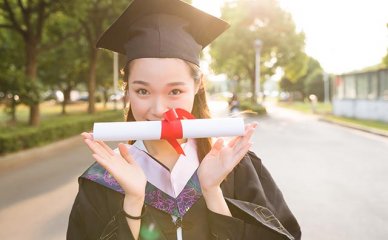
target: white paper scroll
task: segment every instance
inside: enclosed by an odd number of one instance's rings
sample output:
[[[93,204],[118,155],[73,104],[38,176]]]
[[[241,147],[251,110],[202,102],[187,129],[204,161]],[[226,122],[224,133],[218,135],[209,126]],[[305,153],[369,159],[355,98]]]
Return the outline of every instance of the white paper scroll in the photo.
[[[161,135],[162,121],[137,121],[135,122],[116,122],[94,123],[93,132],[93,136],[95,140],[110,141],[145,140],[155,140],[160,139]],[[196,138],[219,137],[242,136],[244,133],[244,122],[242,118],[215,118],[213,119],[201,119],[181,120],[183,132],[183,138]]]

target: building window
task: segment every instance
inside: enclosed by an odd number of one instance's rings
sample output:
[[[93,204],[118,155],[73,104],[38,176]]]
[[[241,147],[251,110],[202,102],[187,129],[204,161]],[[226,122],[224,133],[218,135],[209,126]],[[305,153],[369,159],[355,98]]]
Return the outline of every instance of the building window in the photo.
[[[356,85],[357,91],[356,91],[358,100],[359,99],[366,99],[368,95],[368,78],[367,74],[358,74],[360,75],[356,75]]]
[[[387,69],[379,72],[380,88],[380,98],[384,100],[388,100],[388,69]]]
[[[368,94],[367,98],[372,100],[376,99],[378,95],[378,73],[376,72],[373,72],[369,73],[369,83]]]
[[[354,99],[356,96],[356,84],[354,75],[348,75],[343,77],[344,78],[345,86],[345,98],[350,99]]]
[[[337,76],[335,79],[335,95],[337,99],[343,99],[344,97],[344,81],[342,77],[341,76]]]

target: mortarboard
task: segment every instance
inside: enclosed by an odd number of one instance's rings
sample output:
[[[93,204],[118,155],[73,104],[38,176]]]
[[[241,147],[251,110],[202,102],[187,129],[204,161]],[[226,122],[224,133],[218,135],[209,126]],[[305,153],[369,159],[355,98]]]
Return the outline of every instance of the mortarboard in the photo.
[[[202,49],[208,45],[230,26],[229,24],[220,19],[206,13],[186,3],[179,0],[133,0],[127,8],[118,18],[102,35],[95,46],[117,52],[127,56],[128,61],[139,58],[179,58],[193,63],[199,66],[199,55]]]

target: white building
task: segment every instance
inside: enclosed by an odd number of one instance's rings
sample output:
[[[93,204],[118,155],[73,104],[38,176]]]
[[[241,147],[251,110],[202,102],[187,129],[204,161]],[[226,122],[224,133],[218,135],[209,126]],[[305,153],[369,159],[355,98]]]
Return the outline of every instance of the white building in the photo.
[[[376,120],[388,122],[388,69],[350,73],[337,76],[334,80],[333,86],[334,90],[333,103],[333,113],[334,115],[360,119]]]

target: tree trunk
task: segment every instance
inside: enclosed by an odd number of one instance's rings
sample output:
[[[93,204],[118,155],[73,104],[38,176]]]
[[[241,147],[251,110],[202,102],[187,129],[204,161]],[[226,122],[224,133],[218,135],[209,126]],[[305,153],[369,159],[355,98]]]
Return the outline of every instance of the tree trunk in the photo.
[[[29,81],[36,81],[37,71],[37,57],[38,53],[36,41],[33,39],[29,39],[29,40],[25,42],[26,46],[26,74],[27,78],[25,78]],[[40,121],[40,114],[39,103],[32,103],[30,106],[29,125],[34,126],[38,126]]]
[[[70,101],[70,96],[72,88],[70,87],[68,87],[64,90],[63,91],[64,99],[62,103],[62,113],[64,116],[67,112],[66,111],[66,106]]]
[[[11,118],[10,122],[13,124],[17,122],[16,111],[17,103],[15,99],[15,96],[13,96],[11,100],[11,107],[10,112]]]
[[[95,113],[95,101],[96,81],[96,71],[98,54],[96,48],[93,48],[89,51],[91,51],[89,62],[90,62],[88,76],[88,92],[89,96],[88,99],[89,103],[88,108],[88,113],[91,114]]]
[[[105,87],[103,91],[104,101],[104,108],[105,110],[107,108],[107,104],[109,99],[107,98],[109,98],[108,93],[108,91]]]

